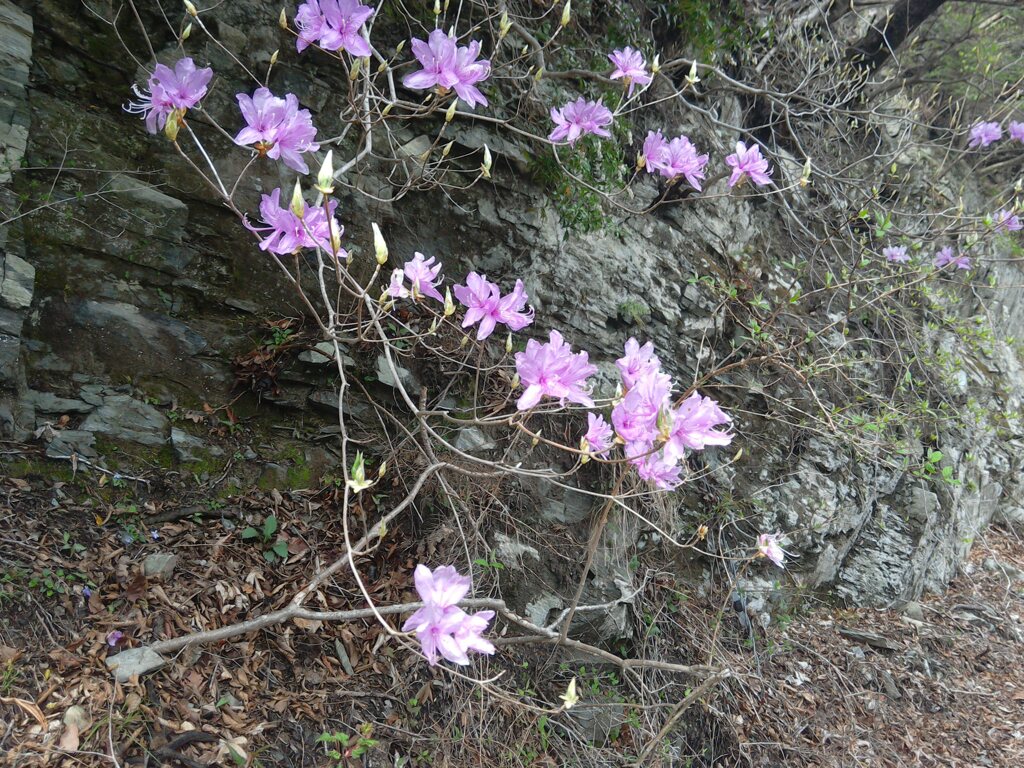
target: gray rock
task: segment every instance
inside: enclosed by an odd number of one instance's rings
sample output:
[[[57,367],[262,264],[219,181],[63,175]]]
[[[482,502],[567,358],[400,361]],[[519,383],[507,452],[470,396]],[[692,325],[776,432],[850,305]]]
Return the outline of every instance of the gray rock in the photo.
[[[52,439],[46,447],[46,455],[51,458],[65,458],[73,454],[77,454],[83,457],[91,459],[98,457],[95,445],[95,436],[93,432],[77,430],[56,430]]]
[[[170,578],[176,567],[178,560],[178,555],[164,552],[156,552],[148,555],[143,562],[143,573],[148,578],[166,581]]]
[[[918,621],[924,621],[924,615],[923,606],[918,601],[907,601],[900,611],[909,618]]]
[[[556,595],[545,592],[526,604],[524,613],[525,617],[536,626],[544,627],[558,617],[556,612],[560,612],[564,607],[564,601]]]
[[[281,465],[274,463],[268,463],[264,465],[258,483],[259,487],[267,489],[273,489],[284,490],[288,488],[288,472],[286,468]]]
[[[0,305],[11,310],[25,310],[31,305],[35,274],[35,268],[25,260],[12,253],[6,253],[0,260]]]
[[[488,451],[496,450],[498,446],[491,438],[478,428],[474,427],[465,427],[458,430],[454,445],[456,449],[465,453],[471,454]]]
[[[139,676],[161,668],[167,663],[165,659],[147,647],[125,649],[116,655],[108,656],[105,660],[106,665],[110,668],[118,682],[127,682],[134,676]]]
[[[578,524],[589,516],[593,508],[593,497],[563,487],[543,478],[529,477],[522,479],[522,484],[534,502],[540,520],[547,523],[556,523],[568,525]]]
[[[79,400],[60,397],[48,392],[29,390],[23,397],[37,412],[49,414],[83,414],[91,412],[95,406]]]
[[[513,540],[505,534],[498,532],[494,538],[494,555],[497,561],[503,564],[507,569],[520,570],[526,567],[525,561],[527,557],[539,564],[541,558],[537,548]]]
[[[154,407],[125,395],[115,395],[104,398],[102,405],[90,414],[81,425],[81,430],[100,434],[110,439],[135,443],[142,445],[157,446],[165,444],[170,436],[170,423],[164,415]]]
[[[334,344],[328,341],[324,341],[317,344],[313,349],[305,350],[298,355],[298,361],[311,365],[320,366],[325,366],[334,362]],[[344,367],[349,368],[355,365],[354,359],[342,351],[342,363]]]
[[[385,355],[381,353],[376,360],[376,376],[380,383],[393,388],[397,388],[399,380],[407,393],[415,399],[418,395],[419,385],[417,380],[413,373],[396,362],[393,370],[397,375],[397,381],[394,375]]]
[[[574,726],[584,740],[597,746],[605,745],[610,739],[614,732],[618,731],[626,722],[625,708],[622,704],[612,703],[595,703],[581,702],[567,712],[568,719]]]

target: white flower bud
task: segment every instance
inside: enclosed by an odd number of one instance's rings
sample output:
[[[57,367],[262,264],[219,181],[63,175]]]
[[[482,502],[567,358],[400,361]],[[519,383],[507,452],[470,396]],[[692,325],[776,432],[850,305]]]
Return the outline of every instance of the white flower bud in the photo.
[[[511,23],[509,19],[507,11],[504,11],[499,21],[499,40],[503,39],[507,35],[511,28]]]
[[[382,266],[387,263],[389,255],[387,244],[383,237],[379,227],[375,222],[371,224],[373,233],[375,253],[375,257],[378,264]]]
[[[333,178],[334,171],[333,166],[333,150],[329,150],[318,172],[316,188],[324,195],[328,195],[334,193]]]
[[[455,308],[450,289],[446,287],[444,305],[444,316],[448,317],[455,313]]]
[[[568,25],[571,19],[571,0],[566,0],[562,13],[560,23],[561,26],[564,27]]]
[[[458,104],[458,99],[456,98],[449,107],[446,112],[445,117],[445,122],[450,123],[454,119]]]
[[[300,180],[297,179],[293,191],[290,207],[291,212],[301,219],[304,217],[305,203],[302,193]]]
[[[193,25],[190,21],[184,29],[180,38],[182,42],[188,40],[191,34]]]
[[[187,12],[190,16],[197,17],[198,13],[196,6],[189,0],[184,0],[184,4]]]
[[[278,22],[281,29],[288,30],[288,23],[285,9],[286,8],[282,7],[279,17]]]
[[[481,168],[481,173],[483,177],[489,179],[491,176],[490,172],[492,165],[492,157],[488,146],[485,143],[483,153],[483,162]]]

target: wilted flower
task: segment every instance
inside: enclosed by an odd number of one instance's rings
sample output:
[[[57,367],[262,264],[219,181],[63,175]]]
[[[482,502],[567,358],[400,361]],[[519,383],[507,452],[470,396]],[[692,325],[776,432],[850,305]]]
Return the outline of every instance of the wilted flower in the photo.
[[[124,633],[119,630],[113,630],[106,635],[106,643],[111,647],[116,647],[124,637]]]
[[[780,568],[784,568],[784,552],[778,542],[779,534],[760,534],[757,541],[758,556],[766,558]]]
[[[544,397],[556,398],[563,404],[568,401],[591,407],[595,405],[584,388],[588,377],[597,372],[596,366],[590,364],[587,351],[573,353],[558,331],[551,330],[548,342],[542,344],[534,339],[528,341],[525,352],[516,353],[515,358],[517,375],[526,389],[517,402],[517,410],[526,410],[533,407]]]
[[[192,59],[187,57],[179,60],[172,69],[162,64],[157,64],[152,75],[148,78],[148,92],[141,90],[136,84],[131,87],[140,100],[126,104],[124,109],[133,114],[143,114],[148,132],[154,134],[163,129],[171,113],[177,110],[183,111],[194,107],[206,94],[208,85],[214,73],[211,68],[197,69]]]
[[[588,429],[581,441],[582,449],[596,456],[603,458],[607,457],[614,435],[611,427],[601,414],[588,413]]]
[[[425,260],[423,253],[415,252],[412,260],[406,262],[403,269],[394,270],[387,293],[391,296],[397,298],[405,298],[412,297],[417,300],[421,295],[433,298],[443,304],[445,300],[435,287],[443,281],[440,275],[442,267],[440,263],[434,264],[435,258],[431,257]],[[403,283],[403,277],[409,280],[410,285],[407,289]]]
[[[311,44],[316,44],[321,48],[328,51],[343,49],[355,57],[371,56],[372,50],[367,40],[359,34],[359,28],[375,13],[372,8],[362,5],[356,0],[307,0],[298,7],[295,19],[298,30],[297,49],[300,53]]]
[[[628,95],[631,97],[635,86],[646,86],[652,82],[652,76],[646,71],[646,63],[641,52],[627,46],[623,49],[614,51],[607,57],[616,66],[610,76],[612,80],[622,78],[628,89]]]
[[[908,250],[905,246],[889,246],[882,249],[882,254],[889,262],[902,263],[909,261],[910,257]]]
[[[283,99],[275,96],[266,88],[258,88],[251,97],[242,93],[236,95],[240,110],[247,124],[234,139],[241,146],[253,145],[259,155],[282,160],[291,168],[303,174],[308,173],[308,166],[300,154],[318,150],[320,146],[314,141],[316,133],[309,110],[299,108],[297,97],[289,93]]]
[[[973,148],[986,147],[1002,138],[1002,128],[998,122],[978,122],[971,127],[970,132],[970,139],[968,143],[968,147]]]
[[[589,134],[609,138],[610,134],[606,127],[612,123],[613,115],[601,101],[589,102],[580,97],[575,102],[571,102],[559,109],[551,108],[550,115],[556,126],[547,138],[553,142],[566,141],[572,146],[582,135]]]
[[[304,215],[301,219],[288,208],[282,207],[280,203],[281,189],[276,189],[269,195],[262,195],[260,210],[261,217],[267,226],[261,227],[251,226],[247,220],[243,221],[245,228],[262,236],[260,249],[281,255],[292,254],[304,248],[321,248],[331,254],[336,246],[338,258],[345,258],[348,254],[337,245],[345,229],[333,217],[338,204],[336,200],[330,200],[330,217],[321,206],[306,206]]]
[[[760,186],[771,184],[771,170],[767,160],[761,156],[759,146],[755,144],[748,148],[743,141],[739,141],[736,145],[736,152],[726,157],[726,164],[733,169],[728,183],[731,188],[749,177],[755,185]]]
[[[411,41],[412,50],[423,69],[404,77],[402,82],[406,87],[419,90],[437,87],[443,94],[453,88],[460,99],[472,109],[476,104],[487,105],[488,101],[475,85],[484,80],[490,75],[490,60],[477,60],[482,45],[477,41],[471,41],[469,46],[457,46],[456,41],[442,30],[436,29],[429,35],[427,43],[416,38]]]
[[[994,222],[994,229],[998,232],[1007,232],[1018,231],[1022,229],[1022,225],[1018,216],[1005,209],[1001,209],[996,215]]]
[[[528,298],[521,280],[517,280],[512,292],[502,298],[498,284],[489,282],[485,276],[472,272],[467,275],[466,286],[454,286],[454,295],[468,310],[462,324],[464,328],[480,322],[476,340],[484,340],[493,332],[497,323],[503,323],[515,332],[532,323],[534,315],[533,310],[525,311],[525,306]]]
[[[414,580],[417,591],[424,605],[415,612],[403,625],[403,632],[415,631],[429,665],[435,665],[439,654],[453,663],[464,665],[469,663],[467,651],[471,650],[492,655],[495,647],[481,635],[494,615],[494,611],[482,611],[473,615],[467,614],[456,605],[468,593],[471,583],[469,578],[461,576],[453,566],[441,566],[433,571],[421,564],[415,568]]]

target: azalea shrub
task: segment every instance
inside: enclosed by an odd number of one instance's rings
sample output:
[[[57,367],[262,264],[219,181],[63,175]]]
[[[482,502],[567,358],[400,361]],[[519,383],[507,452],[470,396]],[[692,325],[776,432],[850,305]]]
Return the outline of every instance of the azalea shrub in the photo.
[[[339,188],[376,156],[395,152],[391,141],[397,126],[417,122],[433,133],[427,149],[413,159],[392,157],[406,175],[393,199],[411,190],[482,183],[497,172],[488,146],[453,163],[448,127],[455,121],[485,120],[498,132],[507,131],[556,159],[580,151],[579,143],[612,140],[617,124],[630,139],[636,165],[620,191],[640,177],[653,177],[662,185],[651,211],[685,186],[688,204],[698,206],[716,181],[725,180],[714,194],[778,196],[809,188],[814,178],[814,161],[808,156],[787,174],[755,131],[745,131],[725,154],[665,125],[635,133],[650,90],[665,81],[675,93],[694,92],[717,68],[690,60],[661,63],[653,43],[604,51],[605,69],[588,74],[612,84],[600,96],[589,90],[545,105],[548,124],[500,117],[493,104],[558,74],[544,70],[544,54],[573,19],[568,1],[553,10],[544,44],[498,6],[480,18],[435,3],[429,31],[388,46],[375,35],[378,9],[354,0],[309,0],[283,10],[278,23],[294,40],[294,52],[274,52],[266,81],[233,95],[238,107],[230,124],[220,125],[204,107],[218,73],[187,54],[168,64],[155,64],[126,107],[150,134],[165,136],[253,237],[254,251],[273,261],[299,294],[325,339],[337,347],[347,339],[370,340],[380,348],[403,402],[422,424],[425,439],[488,471],[513,475],[524,470],[516,463],[485,460],[457,450],[418,405],[420,393],[406,390],[393,356],[398,343],[449,355],[455,351],[428,343],[441,335],[460,339],[456,350],[472,344],[505,391],[486,416],[466,421],[487,428],[508,427],[565,454],[577,469],[590,461],[614,469],[617,490],[627,481],[647,495],[672,492],[688,481],[693,455],[742,442],[734,417],[712,395],[675,382],[651,342],[640,334],[623,337],[614,392],[596,393],[597,367],[588,349],[574,344],[533,309],[523,280],[495,281],[474,270],[460,275],[447,254],[420,252],[391,254],[386,233],[372,223],[374,257],[368,275],[353,268],[354,244],[347,240]],[[402,628],[416,637],[427,663],[469,664],[472,653],[493,654],[496,646],[486,637],[496,612],[463,610],[472,582],[449,563],[418,564],[413,575],[421,603]],[[975,235],[939,245],[935,238],[919,243],[883,224],[863,259],[889,270],[930,270],[944,277],[977,268],[971,254],[985,238],[1022,229],[1015,203],[1005,200]],[[311,56],[314,50],[333,58],[352,86],[342,136],[331,138],[294,93],[271,89],[272,66],[284,56]],[[1024,122],[980,119],[961,138],[965,152],[984,152],[1012,141],[1024,155]],[[269,163],[296,179],[291,186],[264,190],[256,210],[243,210],[235,192],[252,169]],[[347,499],[364,492],[386,473],[368,474],[362,452],[351,458],[343,423]],[[245,159],[240,175],[230,178],[204,132],[209,126],[230,139]],[[748,544],[749,556],[784,566],[783,533],[762,533]],[[203,19],[217,13],[186,2],[181,46],[195,33],[212,34]],[[544,424],[568,415],[576,433],[566,442],[544,436]],[[572,180],[610,205],[623,204],[614,195],[575,176]],[[349,383],[338,353],[339,395],[343,400]],[[357,147],[343,158],[342,147]]]

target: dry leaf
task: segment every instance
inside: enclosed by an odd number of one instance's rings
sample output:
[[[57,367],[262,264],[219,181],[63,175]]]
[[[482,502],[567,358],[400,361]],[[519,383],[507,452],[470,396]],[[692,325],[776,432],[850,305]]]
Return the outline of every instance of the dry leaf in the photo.
[[[0,702],[16,705],[22,709],[28,714],[35,718],[44,731],[49,727],[46,719],[40,709],[34,702],[14,697],[0,697]]]

